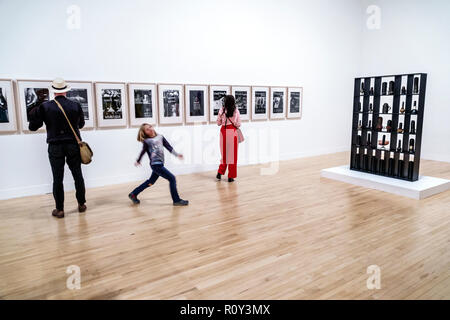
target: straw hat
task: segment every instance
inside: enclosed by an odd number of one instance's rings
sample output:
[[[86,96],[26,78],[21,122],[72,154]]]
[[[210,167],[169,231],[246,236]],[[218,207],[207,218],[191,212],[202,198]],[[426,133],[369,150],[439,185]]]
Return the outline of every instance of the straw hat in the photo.
[[[61,78],[57,78],[53,80],[52,85],[52,91],[55,93],[63,93],[67,92],[71,90],[70,86],[68,85],[67,84],[65,80]]]

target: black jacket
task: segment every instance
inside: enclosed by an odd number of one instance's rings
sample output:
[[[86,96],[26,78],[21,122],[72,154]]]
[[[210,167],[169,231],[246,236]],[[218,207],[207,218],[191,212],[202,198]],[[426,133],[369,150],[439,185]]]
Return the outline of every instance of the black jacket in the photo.
[[[55,102],[56,101],[47,101],[29,111],[29,131],[37,131],[45,122],[47,133],[47,143],[72,142],[77,142],[70,127],[64,115]],[[57,96],[55,99],[61,104],[74,129],[81,141],[79,129],[83,128],[85,124],[84,115],[80,104],[70,100],[63,96]]]

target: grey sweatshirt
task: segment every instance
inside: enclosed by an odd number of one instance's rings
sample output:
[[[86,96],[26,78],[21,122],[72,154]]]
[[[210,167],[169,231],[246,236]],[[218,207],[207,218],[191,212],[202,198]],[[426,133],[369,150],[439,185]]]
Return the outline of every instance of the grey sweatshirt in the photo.
[[[160,164],[164,164],[164,147],[170,152],[176,156],[179,155],[162,135],[157,134],[155,137],[145,139],[143,143],[143,148],[136,162],[140,162],[144,154],[147,153],[149,157],[151,165]]]

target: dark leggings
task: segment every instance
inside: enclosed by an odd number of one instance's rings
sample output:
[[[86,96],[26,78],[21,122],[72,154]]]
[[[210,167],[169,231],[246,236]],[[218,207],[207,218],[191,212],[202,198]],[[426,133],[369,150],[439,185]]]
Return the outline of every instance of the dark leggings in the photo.
[[[153,171],[151,177],[131,192],[136,196],[151,185],[153,185],[160,176],[168,180],[170,184],[170,191],[172,198],[173,202],[179,202],[180,198],[177,191],[176,183],[176,179],[174,175],[170,171],[165,168],[163,164],[155,164],[150,166]]]

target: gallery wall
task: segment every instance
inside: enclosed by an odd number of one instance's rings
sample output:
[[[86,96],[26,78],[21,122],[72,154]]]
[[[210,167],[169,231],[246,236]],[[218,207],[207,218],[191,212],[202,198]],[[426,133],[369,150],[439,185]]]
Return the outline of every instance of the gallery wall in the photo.
[[[239,165],[245,165],[349,150],[351,129],[351,105],[353,90],[353,79],[360,69],[361,17],[361,2],[356,0],[336,1],[325,0],[313,1],[300,0],[192,1],[175,0],[163,1],[41,1],[8,0],[0,2],[1,21],[2,41],[0,56],[0,78],[29,79],[52,79],[57,76],[70,80],[140,82],[281,86],[302,86],[304,90],[302,120],[251,122],[242,124],[246,140],[240,147]],[[8,151],[8,156],[0,158],[0,199],[51,192],[51,173],[47,156],[45,134],[0,135],[0,148]],[[137,169],[133,165],[140,148],[136,138],[137,128],[84,131],[81,136],[94,148],[94,162],[83,167],[87,186],[91,187],[143,179],[151,172],[147,165]],[[217,126],[211,124],[202,126],[161,127],[157,128],[188,158],[184,163],[167,156],[169,168],[176,174],[215,170],[219,155],[218,141],[219,131]],[[66,27],[69,16],[66,11],[74,3],[81,9],[79,30]],[[73,189],[73,183],[67,171],[66,188]]]
[[[364,9],[374,4],[380,8],[380,29],[374,29],[364,28],[362,40],[362,62],[361,75],[374,75],[412,73],[422,72],[428,74],[424,119],[421,157],[427,159],[450,162],[450,127],[449,123],[450,115],[450,96],[449,92],[450,84],[450,65],[449,61],[450,53],[450,0],[431,0],[427,1],[417,0],[363,0]],[[366,19],[370,15],[364,15]]]

